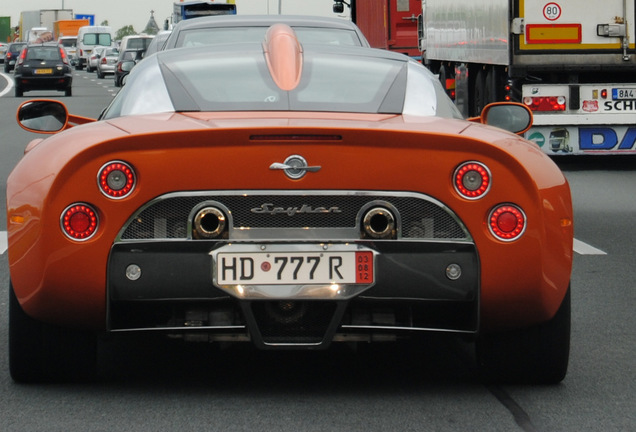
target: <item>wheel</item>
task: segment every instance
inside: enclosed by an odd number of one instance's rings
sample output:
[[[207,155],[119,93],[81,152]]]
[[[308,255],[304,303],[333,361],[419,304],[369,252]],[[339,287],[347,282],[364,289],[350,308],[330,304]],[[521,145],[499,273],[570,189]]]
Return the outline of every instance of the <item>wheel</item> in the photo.
[[[20,306],[10,281],[9,292],[9,367],[11,376],[14,381],[22,383],[30,383],[48,381],[67,381],[87,379],[95,375],[97,360],[97,339],[94,334],[64,328],[46,324],[32,318],[25,313]]]
[[[72,88],[73,87],[69,86],[65,89],[65,96],[69,97],[72,96]]]
[[[10,71],[10,69],[7,63],[6,65],[5,63],[4,67],[4,71],[5,73],[9,73]]]
[[[539,384],[556,384],[563,380],[567,372],[569,358],[570,338],[571,306],[570,288],[569,288],[557,313],[550,321],[524,329],[499,333],[487,334],[481,336],[477,343],[477,355],[483,375],[489,381],[508,383]]]
[[[103,79],[104,78],[104,74],[101,72],[99,68],[97,70],[97,76],[99,79]]]
[[[472,113],[471,111],[470,116],[479,116],[485,105],[485,74],[483,70],[479,70],[475,79],[473,89],[473,96],[471,106]]]
[[[501,88],[499,84],[498,74],[496,69],[494,67],[490,67],[487,72],[485,76],[484,99],[484,106],[489,104],[500,100]]]
[[[24,91],[21,87],[15,86],[15,97],[22,97],[23,95],[23,91]]]
[[[121,82],[117,76],[118,75],[115,75],[114,82],[115,87],[119,87],[121,86]]]

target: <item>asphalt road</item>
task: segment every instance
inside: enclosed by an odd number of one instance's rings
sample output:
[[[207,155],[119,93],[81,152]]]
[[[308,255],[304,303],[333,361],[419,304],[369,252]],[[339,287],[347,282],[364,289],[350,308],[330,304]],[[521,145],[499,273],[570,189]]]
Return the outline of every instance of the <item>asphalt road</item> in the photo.
[[[486,386],[475,375],[470,346],[463,341],[431,338],[418,349],[391,346],[369,351],[341,347],[325,352],[260,352],[247,347],[214,348],[205,344],[184,346],[172,341],[117,337],[100,342],[100,378],[95,382],[75,384],[18,385],[12,382],[8,372],[7,333],[8,268],[5,247],[6,212],[4,199],[0,199],[0,431],[200,431],[204,430],[341,431],[627,431],[636,430],[636,382],[635,378],[636,328],[633,312],[636,301],[636,158],[556,159],[571,183],[575,207],[575,255],[573,277],[573,326],[570,368],[566,379],[557,386]],[[72,112],[96,118],[115,92],[111,79],[98,80],[94,73],[75,72],[73,97],[67,98],[56,92],[33,92],[16,99],[11,91],[0,97],[0,196],[5,197],[7,177],[29,140],[39,137],[21,130],[14,121],[18,103],[33,97],[54,97],[66,102]],[[5,85],[5,75],[0,75],[0,95]]]

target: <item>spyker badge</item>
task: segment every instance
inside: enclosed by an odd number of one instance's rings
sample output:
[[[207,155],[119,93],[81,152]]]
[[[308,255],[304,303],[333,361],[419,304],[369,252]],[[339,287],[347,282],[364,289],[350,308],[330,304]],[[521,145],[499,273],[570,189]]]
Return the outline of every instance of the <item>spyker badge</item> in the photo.
[[[308,166],[307,162],[302,156],[298,155],[291,155],[282,163],[275,162],[271,164],[269,168],[272,170],[283,170],[287,176],[291,179],[299,179],[303,177],[307,172],[316,172],[321,169],[321,166]]]

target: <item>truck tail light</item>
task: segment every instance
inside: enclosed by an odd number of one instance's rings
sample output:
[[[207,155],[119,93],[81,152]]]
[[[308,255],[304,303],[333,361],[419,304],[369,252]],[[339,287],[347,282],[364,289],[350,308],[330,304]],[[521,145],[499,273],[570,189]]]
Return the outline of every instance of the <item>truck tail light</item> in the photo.
[[[532,97],[528,96],[523,99],[524,104],[529,107],[533,111],[539,111],[544,112],[565,111],[566,107],[566,98],[563,96],[552,96]]]
[[[61,220],[61,227],[66,236],[77,241],[83,241],[89,239],[97,232],[98,224],[98,217],[96,209],[87,203],[75,203],[66,208],[62,213]]]
[[[519,238],[524,233],[526,226],[526,217],[523,211],[518,206],[511,204],[500,204],[491,211],[488,220],[488,225],[491,233],[498,239],[504,241],[513,241]]]
[[[457,167],[453,176],[453,182],[455,190],[463,197],[472,200],[482,198],[490,189],[492,178],[489,170],[483,163],[471,161],[472,162],[465,162]]]
[[[136,176],[134,171],[128,163],[121,161],[111,161],[102,166],[98,174],[98,184],[100,189],[103,194],[110,198],[117,199],[123,198],[129,195],[133,190],[136,183]]]

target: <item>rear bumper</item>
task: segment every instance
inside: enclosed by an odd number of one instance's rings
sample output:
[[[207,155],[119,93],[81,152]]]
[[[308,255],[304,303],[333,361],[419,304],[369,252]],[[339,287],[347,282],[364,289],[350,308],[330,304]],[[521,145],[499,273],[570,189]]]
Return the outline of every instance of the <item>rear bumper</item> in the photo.
[[[15,85],[25,90],[31,89],[34,90],[49,90],[51,89],[64,90],[72,85],[72,75],[57,76],[40,77],[32,76],[15,76]]]
[[[408,241],[360,242],[363,246],[376,252],[375,283],[352,298],[297,297],[290,295],[274,299],[239,298],[216,286],[213,281],[214,264],[210,252],[226,243],[217,241],[127,242],[113,245],[108,264],[108,328],[112,331],[160,330],[185,336],[215,340],[252,340],[257,346],[268,348],[285,346],[325,347],[335,340],[363,340],[381,335],[395,337],[419,331],[445,331],[474,334],[479,326],[479,264],[476,249],[472,243],[420,242]],[[462,270],[462,277],[452,281],[445,275],[448,264],[458,264]],[[126,277],[126,269],[131,263],[141,268],[141,277],[135,281]]]

